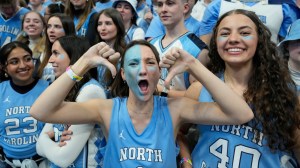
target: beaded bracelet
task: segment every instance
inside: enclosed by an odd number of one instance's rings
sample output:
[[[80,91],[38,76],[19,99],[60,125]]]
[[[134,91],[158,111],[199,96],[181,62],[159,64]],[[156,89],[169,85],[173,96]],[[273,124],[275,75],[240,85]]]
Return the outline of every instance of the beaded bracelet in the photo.
[[[185,162],[189,163],[192,167],[192,160],[189,158],[183,157],[180,162],[180,168],[181,166],[184,162]]]
[[[79,76],[73,72],[73,71],[69,65],[66,70],[67,75],[74,81],[78,82],[82,79],[84,78],[80,76]]]

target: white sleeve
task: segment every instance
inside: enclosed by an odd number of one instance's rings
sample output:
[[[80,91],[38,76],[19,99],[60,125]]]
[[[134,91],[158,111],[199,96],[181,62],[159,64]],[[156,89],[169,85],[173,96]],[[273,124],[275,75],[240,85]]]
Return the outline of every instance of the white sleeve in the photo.
[[[47,132],[52,131],[53,131],[53,125],[49,123],[46,123],[43,128],[41,133],[40,134],[36,144],[36,148],[37,152],[40,156],[46,157],[45,153],[43,152],[48,150],[47,149],[47,148],[51,148],[51,146],[50,146],[45,142],[47,138],[48,139],[52,142],[53,142],[49,137],[47,133]]]
[[[73,163],[80,153],[84,147],[94,127],[94,124],[71,125],[68,129],[73,131],[70,141],[64,141],[67,143],[65,146],[59,147],[58,144],[53,141],[49,137],[47,133],[48,131],[53,130],[52,124],[46,124],[38,140],[37,144],[37,148],[38,154],[40,154],[58,166],[62,167],[66,167]],[[93,98],[106,98],[104,90],[100,87],[96,85],[91,84],[83,88],[80,92],[76,99],[77,103],[78,102],[86,101]],[[51,125],[51,129],[50,127],[46,125]]]
[[[133,34],[133,39],[131,40],[134,40],[143,39],[144,41],[145,37],[145,33],[142,28],[138,27],[139,28],[136,28]]]
[[[106,99],[106,95],[104,89],[96,85],[91,84],[86,86],[85,86],[80,92],[77,97],[76,100],[76,102],[83,102],[89,100],[89,99],[102,98]]]
[[[73,131],[73,135],[72,135],[70,140],[64,142],[68,143],[65,146],[61,147],[55,142],[51,140],[46,132],[51,130],[52,129],[47,127],[51,127],[53,128],[52,124],[46,124],[43,130],[48,130],[46,131],[41,133],[40,137],[38,138],[37,145],[37,150],[38,154],[45,157],[52,162],[58,166],[63,167],[67,167],[74,162],[82,150],[87,141],[94,126],[93,124],[73,125],[68,129]]]

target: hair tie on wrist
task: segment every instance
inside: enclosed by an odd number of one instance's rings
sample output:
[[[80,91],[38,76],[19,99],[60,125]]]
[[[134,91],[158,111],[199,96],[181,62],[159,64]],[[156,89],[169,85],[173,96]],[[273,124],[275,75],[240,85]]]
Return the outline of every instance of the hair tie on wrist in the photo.
[[[76,74],[74,72],[69,65],[66,70],[67,75],[74,81],[78,82],[84,78],[80,76],[79,76]]]
[[[180,162],[180,168],[181,166],[184,162],[185,162],[189,163],[192,167],[192,164],[193,166],[192,161],[190,158],[183,157]]]

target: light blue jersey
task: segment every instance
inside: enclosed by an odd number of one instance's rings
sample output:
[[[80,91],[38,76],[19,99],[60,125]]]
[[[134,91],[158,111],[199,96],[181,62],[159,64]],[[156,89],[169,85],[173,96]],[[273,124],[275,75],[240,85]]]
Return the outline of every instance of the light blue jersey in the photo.
[[[132,25],[126,33],[125,38],[126,43],[128,44],[132,41],[134,37],[133,36],[136,29],[139,28],[139,27],[133,24]]]
[[[174,40],[174,41],[167,46],[165,47],[162,46],[162,41],[164,37],[164,35],[158,37],[151,40],[150,43],[154,45],[159,53],[161,60],[165,54],[171,49],[175,47],[182,49],[186,51],[196,58],[197,58],[200,53],[203,49],[207,47],[204,42],[203,42],[194,34],[190,32],[188,32],[183,35]],[[189,75],[186,71],[185,73],[179,74],[175,76],[172,80],[171,85],[171,89],[178,90],[186,90],[190,85],[189,79]],[[159,84],[163,85],[164,81],[166,78],[168,74],[167,68],[163,68],[161,72],[161,78],[159,82]]]
[[[20,33],[21,33],[22,28],[21,26],[22,20],[24,16],[29,10],[25,8],[20,8],[18,12],[12,17],[8,19],[5,19],[0,13],[0,47],[3,46],[8,43],[14,41],[19,34]]]
[[[145,37],[148,38],[154,38],[165,34],[165,30],[164,26],[159,17],[160,16],[155,16],[152,20],[147,30]],[[188,30],[193,33],[197,36],[199,37],[200,33],[200,26],[201,22],[200,22],[193,17],[191,16],[184,20],[184,24],[187,30]]]
[[[114,103],[111,118],[108,143],[106,149],[104,161],[104,168],[109,168],[176,168],[176,150],[172,122],[166,98],[154,96],[154,107],[151,120],[142,133],[138,134],[135,129],[127,110],[127,98],[113,98]]]
[[[86,19],[83,24],[77,32],[76,31],[77,36],[80,36],[84,37],[86,36],[89,25],[90,19],[94,19],[90,17],[93,16],[96,11],[94,8],[89,14],[87,18]],[[75,26],[76,28],[78,24],[80,19],[75,16],[74,17],[73,21]]]
[[[90,167],[87,165],[93,165],[93,167],[98,168],[102,168],[103,163],[103,159],[104,153],[102,148],[106,145],[106,141],[103,133],[101,129],[98,125],[96,125],[89,138],[87,143],[79,155],[76,159],[68,168],[85,168]],[[60,141],[60,137],[62,133],[65,129],[66,125],[62,124],[53,124],[53,127],[55,135],[55,141],[58,142]],[[82,86],[80,90],[89,85],[95,85],[99,87],[101,87],[99,83],[96,80],[92,79],[86,83]],[[56,166],[53,162],[50,166],[52,168],[58,168],[60,167]]]
[[[38,121],[30,116],[29,112],[31,107],[34,102],[43,91],[48,87],[49,83],[43,80],[39,80],[32,90],[28,91],[27,93],[21,94],[15,91],[11,86],[10,81],[3,81],[0,85],[0,99],[1,103],[0,108],[0,129],[0,146],[2,146],[5,154],[7,158],[22,159],[29,158],[37,154],[36,149],[36,142],[40,133],[43,129],[44,123]]]
[[[235,9],[242,9],[254,11],[258,15],[261,20],[270,30],[272,34],[272,41],[278,43],[277,35],[280,35],[281,37],[285,37],[287,33],[288,28],[295,19],[294,14],[295,11],[292,10],[288,4],[281,4],[283,5],[276,4],[272,4],[272,0],[269,0],[269,3],[264,1],[254,2],[240,2],[235,0],[234,2],[223,0],[213,0],[207,7],[204,14],[200,28],[200,36],[212,33],[214,27],[219,17],[226,12]]]
[[[253,120],[243,125],[198,125],[198,128],[201,134],[197,144],[192,153],[193,167],[200,168],[296,168],[297,166],[296,161],[290,154],[280,151],[271,152],[270,148],[267,145],[267,141],[263,133],[260,128],[258,135],[259,135],[258,141],[255,138],[253,128]],[[203,87],[200,94],[199,99],[200,102],[214,102],[213,98],[207,90]],[[221,79],[224,80],[223,74]],[[257,127],[261,128],[261,124]]]
[[[107,98],[111,98],[111,92],[110,88],[112,81],[113,80],[109,80],[109,81],[105,79],[105,74],[108,70],[109,72],[109,70],[106,66],[100,65],[98,66],[97,67],[97,79],[101,86],[104,88],[105,92]]]

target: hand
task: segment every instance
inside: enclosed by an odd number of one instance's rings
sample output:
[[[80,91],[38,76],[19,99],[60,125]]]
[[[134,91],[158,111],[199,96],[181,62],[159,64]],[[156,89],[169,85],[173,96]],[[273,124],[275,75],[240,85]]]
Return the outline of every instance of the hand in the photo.
[[[59,146],[61,147],[66,145],[68,143],[64,142],[67,141],[71,139],[71,135],[74,133],[70,130],[64,130],[62,133],[62,134],[60,138]]]
[[[195,61],[196,59],[187,52],[181,49],[177,48],[173,48],[168,52],[166,53],[160,62],[160,64],[159,64],[161,68],[168,68],[168,75],[165,80],[165,84],[164,82],[165,87],[169,88],[169,85],[173,77],[178,74],[182,73],[186,71],[189,71],[189,65]]]
[[[53,140],[54,140],[55,135],[54,131],[50,131],[45,133],[48,134],[49,138]]]
[[[159,93],[163,91],[163,86],[162,85],[158,83],[157,86],[157,90]]]
[[[114,51],[114,49],[110,48],[110,46],[103,42],[99,42],[101,43],[96,44],[93,46],[82,56],[88,64],[90,68],[96,67],[99,65],[103,65],[107,67],[111,72],[114,77],[116,74],[116,69],[114,65],[110,62],[115,62],[120,58],[120,54],[119,53]]]

